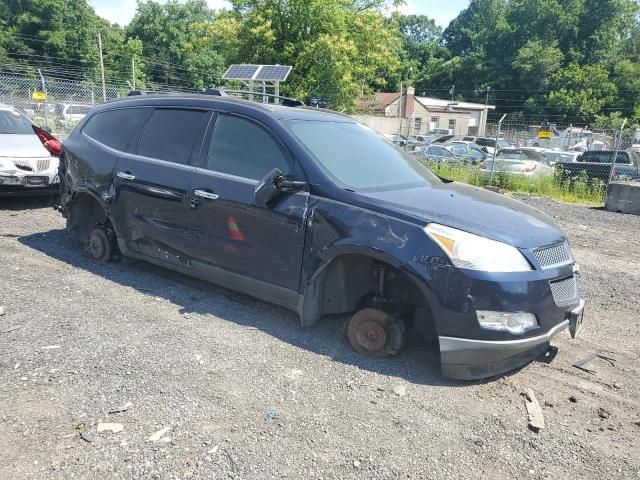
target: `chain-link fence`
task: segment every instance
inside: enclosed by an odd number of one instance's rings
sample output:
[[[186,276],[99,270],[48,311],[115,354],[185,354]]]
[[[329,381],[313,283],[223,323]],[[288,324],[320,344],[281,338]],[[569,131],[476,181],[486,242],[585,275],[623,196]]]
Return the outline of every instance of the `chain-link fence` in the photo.
[[[11,105],[25,112],[37,125],[49,127],[56,136],[63,139],[67,136],[92,107],[104,102],[102,85],[98,85],[91,83],[43,77],[44,78],[13,75],[0,73],[0,103]],[[108,100],[126,96],[128,89],[124,87],[106,84],[104,94]]]
[[[442,135],[435,139],[420,145],[404,146],[413,151],[413,155],[443,177],[481,186],[493,186],[513,191],[544,195],[566,200],[600,203],[606,198],[607,185],[613,181],[640,180],[640,140],[635,130],[628,129],[610,130],[594,130],[584,127],[516,123],[487,124],[485,137],[465,135]]]

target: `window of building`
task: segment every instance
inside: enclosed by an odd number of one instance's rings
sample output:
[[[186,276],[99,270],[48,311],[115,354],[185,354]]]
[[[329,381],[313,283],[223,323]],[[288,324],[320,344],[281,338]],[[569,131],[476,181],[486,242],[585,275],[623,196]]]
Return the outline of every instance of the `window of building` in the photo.
[[[455,130],[456,126],[456,120],[454,119],[449,119],[449,124],[448,128],[453,131]]]

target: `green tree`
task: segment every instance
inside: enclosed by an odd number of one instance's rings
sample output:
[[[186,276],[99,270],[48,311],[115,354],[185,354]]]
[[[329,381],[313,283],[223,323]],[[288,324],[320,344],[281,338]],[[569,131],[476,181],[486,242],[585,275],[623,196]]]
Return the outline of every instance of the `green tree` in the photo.
[[[370,93],[374,88],[383,88],[399,66],[401,50],[400,33],[396,25],[388,25],[379,9],[385,2],[374,0],[369,2],[349,0],[233,0],[232,5],[235,13],[242,22],[238,35],[238,58],[245,63],[286,64],[293,66],[292,74],[282,88],[283,93],[303,98],[318,95],[329,97],[334,108],[349,111],[355,109],[359,95]]]
[[[512,65],[516,73],[519,84],[522,88],[529,89],[533,91],[543,89],[547,86],[551,76],[560,70],[564,59],[564,55],[558,47],[557,41],[547,44],[540,40],[531,40],[518,50]]]
[[[614,83],[610,80],[608,72],[605,68],[599,65],[589,65],[581,66],[574,63],[553,75],[550,81],[552,91],[547,96],[548,110],[556,116],[564,116],[570,121],[589,123],[597,114],[601,113],[603,107],[613,101],[617,93],[617,89]]]
[[[127,38],[141,40],[143,47],[141,59],[146,63],[146,74],[149,81],[181,87],[193,87],[200,88],[217,84],[223,72],[225,60],[217,51],[197,37],[197,30],[192,26],[214,21],[216,13],[209,9],[205,0],[188,0],[184,3],[173,0],[163,4],[151,0],[139,3],[137,13],[125,31]]]

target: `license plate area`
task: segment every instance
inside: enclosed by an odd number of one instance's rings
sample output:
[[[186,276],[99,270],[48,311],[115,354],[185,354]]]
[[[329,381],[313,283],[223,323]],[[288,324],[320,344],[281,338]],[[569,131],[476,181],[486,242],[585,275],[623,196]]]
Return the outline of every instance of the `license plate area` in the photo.
[[[27,187],[44,187],[48,186],[48,177],[46,176],[28,176],[24,178],[24,186]]]
[[[582,325],[584,316],[584,309],[585,303],[582,299],[579,306],[570,312],[569,320],[570,320],[569,330],[571,335],[571,337],[575,339]]]

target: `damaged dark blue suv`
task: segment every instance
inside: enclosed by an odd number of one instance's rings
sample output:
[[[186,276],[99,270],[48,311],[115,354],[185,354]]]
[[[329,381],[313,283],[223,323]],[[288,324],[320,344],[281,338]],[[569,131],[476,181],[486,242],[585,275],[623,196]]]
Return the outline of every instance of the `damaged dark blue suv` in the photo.
[[[296,310],[303,326],[313,326],[323,315],[352,313],[347,335],[356,352],[382,358],[399,352],[409,331],[416,330],[437,341],[443,375],[461,379],[475,379],[499,374],[527,363],[547,349],[550,339],[568,326],[574,336],[581,322],[584,304],[578,286],[578,270],[565,235],[550,218],[520,202],[474,187],[443,180],[372,131],[343,115],[306,108],[263,104],[230,97],[166,95],[131,98],[102,105],[90,112],[64,143],[61,161],[62,194],[60,208],[72,229],[96,259],[106,261],[121,255],[138,258]]]

